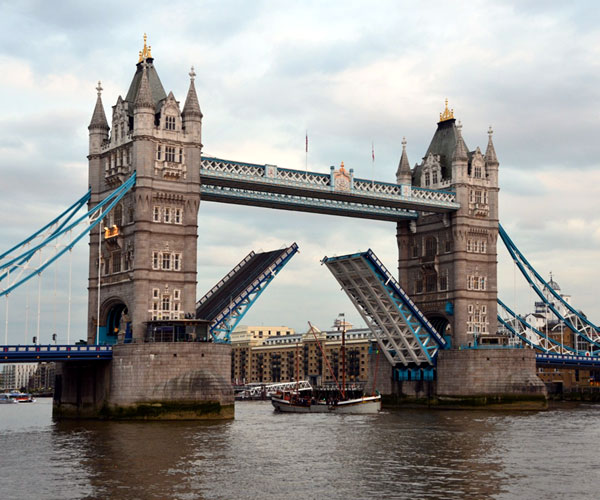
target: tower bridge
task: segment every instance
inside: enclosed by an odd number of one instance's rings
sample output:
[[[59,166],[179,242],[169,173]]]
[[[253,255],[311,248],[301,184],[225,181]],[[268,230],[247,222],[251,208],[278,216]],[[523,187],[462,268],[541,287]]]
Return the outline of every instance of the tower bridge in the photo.
[[[570,326],[593,355],[583,360],[581,349],[552,351],[552,342],[531,341],[528,349],[479,349],[483,341],[501,341],[497,319],[512,338],[541,338],[522,333],[517,320],[498,316],[497,271],[499,163],[489,128],[486,150],[467,148],[461,129],[447,103],[423,160],[411,169],[404,139],[395,183],[356,178],[352,169],[331,166],[328,174],[202,156],[202,118],[193,68],[183,109],[172,92],[165,93],[149,48],[145,43],[125,98],[117,97],[109,124],[104,109],[100,83],[89,129],[89,192],[77,205],[88,204],[88,214],[73,221],[75,210],[70,210],[0,257],[0,296],[5,296],[26,281],[39,275],[60,256],[56,252],[37,266],[35,256],[67,236],[61,254],[71,249],[84,235],[89,235],[88,325],[86,349],[69,346],[0,346],[0,362],[51,359],[63,360],[57,380],[56,415],[69,416],[126,416],[134,418],[150,413],[157,418],[232,417],[229,332],[299,248],[294,244],[272,252],[250,254],[200,300],[196,302],[198,214],[202,200],[395,222],[398,251],[398,280],[371,251],[323,260],[369,326],[389,361],[391,391],[397,394],[465,398],[503,394],[543,398],[546,390],[535,374],[536,353],[540,364],[575,363],[599,366],[600,330],[580,316],[571,318]],[[499,230],[514,259],[522,257]]]

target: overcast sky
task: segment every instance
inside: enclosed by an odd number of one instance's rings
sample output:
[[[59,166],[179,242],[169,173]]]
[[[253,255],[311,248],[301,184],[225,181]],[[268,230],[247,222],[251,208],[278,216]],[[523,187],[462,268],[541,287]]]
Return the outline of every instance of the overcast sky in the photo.
[[[309,169],[324,172],[342,161],[360,177],[372,177],[371,142],[375,144],[375,178],[393,183],[404,137],[412,166],[425,154],[446,96],[462,125],[468,149],[486,148],[488,126],[492,125],[500,169],[500,219],[512,238],[544,277],[551,271],[562,288],[596,324],[600,323],[600,143],[598,133],[600,42],[598,2],[569,3],[564,1],[466,2],[335,1],[277,1],[131,2],[27,1],[0,1],[0,208],[4,214],[0,232],[0,253],[41,226],[87,191],[87,127],[95,104],[97,80],[102,80],[104,105],[108,117],[118,96],[126,94],[146,31],[161,81],[184,104],[192,64],[202,111],[204,154],[236,160],[304,169],[306,129],[309,136]],[[252,249],[270,250],[297,241],[301,249],[243,320],[244,324],[285,325],[304,331],[309,320],[323,329],[330,327],[337,314],[344,311],[351,322],[362,324],[358,314],[325,267],[318,264],[322,257],[372,248],[391,270],[396,270],[395,224],[210,203],[202,203],[199,218],[198,292],[202,295]],[[43,277],[42,339],[55,329],[65,341],[67,259]],[[499,242],[499,296],[523,313],[532,309],[533,298]],[[87,301],[87,244],[82,243],[74,253],[72,338],[84,338]],[[22,342],[25,338],[26,292],[10,297],[9,341]],[[37,282],[30,284],[27,332],[30,338],[37,325]],[[0,306],[0,337],[4,340],[4,303]]]

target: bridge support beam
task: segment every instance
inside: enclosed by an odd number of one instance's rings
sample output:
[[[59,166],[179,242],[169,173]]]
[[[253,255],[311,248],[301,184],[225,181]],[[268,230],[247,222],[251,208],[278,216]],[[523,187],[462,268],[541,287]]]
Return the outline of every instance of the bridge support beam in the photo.
[[[77,363],[73,362],[62,363],[58,370],[54,407],[54,416],[58,418],[82,418],[168,420],[227,419],[234,417],[234,398],[230,381],[231,345],[225,344],[191,342],[187,343],[151,343],[114,345],[112,362]]]

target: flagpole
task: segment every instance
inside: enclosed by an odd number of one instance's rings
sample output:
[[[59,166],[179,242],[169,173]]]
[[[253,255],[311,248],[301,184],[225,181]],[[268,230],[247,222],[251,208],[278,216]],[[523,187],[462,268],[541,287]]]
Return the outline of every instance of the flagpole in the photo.
[[[305,169],[307,173],[308,171],[308,139],[307,130],[306,132],[305,151]]]
[[[375,163],[374,148],[374,143],[372,140],[372,185],[374,189],[374,167]]]

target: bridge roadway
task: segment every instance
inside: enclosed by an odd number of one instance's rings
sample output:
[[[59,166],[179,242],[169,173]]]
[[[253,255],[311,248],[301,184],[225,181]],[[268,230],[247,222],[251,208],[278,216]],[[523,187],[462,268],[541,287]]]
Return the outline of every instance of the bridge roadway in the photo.
[[[112,346],[108,345],[52,345],[0,345],[0,363],[26,363],[72,361],[106,361],[112,359]],[[600,368],[600,359],[592,356],[577,356],[541,353],[536,353],[536,365],[546,367],[568,367],[586,369],[595,369]]]
[[[104,361],[112,359],[112,346],[108,345],[10,345],[0,346],[0,363],[23,363],[46,362],[69,361]]]
[[[330,174],[281,168],[273,165],[261,165],[202,156],[200,172],[202,200],[209,201],[258,206],[371,219],[393,221],[418,218],[417,211],[446,213],[457,210],[460,206],[453,191],[435,190],[355,178],[352,171],[331,168]]]

